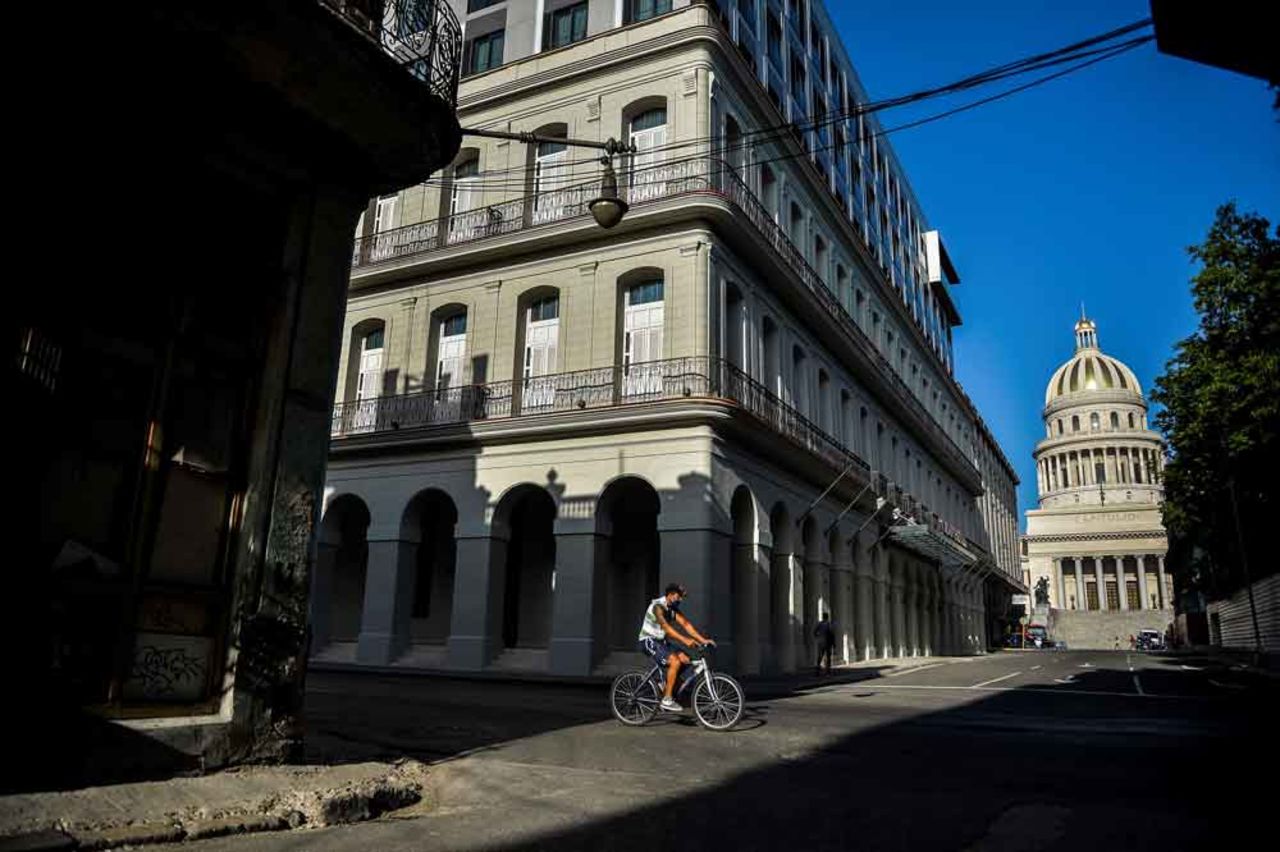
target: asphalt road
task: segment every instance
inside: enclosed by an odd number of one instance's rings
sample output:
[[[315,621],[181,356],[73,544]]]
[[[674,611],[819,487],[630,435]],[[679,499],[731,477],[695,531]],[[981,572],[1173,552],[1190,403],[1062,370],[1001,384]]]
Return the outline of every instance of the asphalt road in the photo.
[[[851,670],[822,683],[748,683],[748,716],[730,733],[705,732],[688,716],[664,716],[642,730],[623,727],[609,718],[604,687],[315,673],[307,685],[311,759],[329,762],[408,755],[435,764],[424,803],[363,825],[212,840],[184,846],[202,852],[272,850],[656,849],[1080,850],[1221,848],[1265,829],[1275,763],[1277,683],[1201,659],[1119,652],[1045,652],[927,661],[912,668],[875,667]]]

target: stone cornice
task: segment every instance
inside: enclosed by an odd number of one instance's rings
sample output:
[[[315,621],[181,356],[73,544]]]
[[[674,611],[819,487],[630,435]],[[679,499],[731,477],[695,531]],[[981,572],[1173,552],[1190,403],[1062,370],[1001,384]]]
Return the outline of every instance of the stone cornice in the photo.
[[[1089,533],[1076,533],[1042,534],[1037,535],[1023,534],[1022,539],[1029,543],[1042,542],[1074,542],[1120,540],[1131,540],[1145,538],[1167,538],[1165,531],[1162,529],[1158,530],[1101,531]]]
[[[1059,396],[1042,408],[1042,416],[1046,419],[1058,413],[1071,409],[1089,409],[1104,405],[1125,404],[1140,407],[1144,412],[1148,409],[1145,399],[1141,394],[1125,390],[1089,390]]]

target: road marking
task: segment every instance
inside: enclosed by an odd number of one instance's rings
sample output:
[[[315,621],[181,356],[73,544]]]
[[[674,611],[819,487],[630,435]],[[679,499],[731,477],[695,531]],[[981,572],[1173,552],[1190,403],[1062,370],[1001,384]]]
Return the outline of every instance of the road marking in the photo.
[[[1212,685],[1225,689],[1241,690],[1246,688],[1245,686],[1238,684],[1221,682],[1211,678],[1207,681]]]
[[[948,665],[950,663],[937,663],[920,666],[910,667],[903,670],[895,672],[885,675],[885,677],[894,677],[913,673]]]
[[[1183,670],[1190,671],[1202,671],[1203,667],[1194,666],[1183,664],[1179,667]]]
[[[1094,664],[1090,663],[1082,663],[1084,664],[1079,664],[1079,666],[1077,667],[1084,668],[1092,668]]]
[[[987,691],[1036,693],[1048,696],[1068,695],[1099,696],[1153,699],[1166,699],[1208,701],[1217,701],[1224,700],[1206,696],[1167,694],[1136,694],[1132,692],[1121,692],[1094,690],[1067,690],[1046,686],[1033,685],[1000,687],[921,685],[868,683],[862,688],[874,690],[904,690],[908,689],[931,690],[960,690],[971,691],[976,690]]]
[[[1018,671],[1009,674],[976,684],[969,688],[976,689],[986,687],[986,686],[1018,676],[1022,672]]]
[[[1055,683],[1066,684],[1075,683],[1075,675],[1069,675],[1065,678],[1055,678]]]
[[[1040,665],[1036,665],[1031,668],[1032,671],[1036,671],[1041,669],[1043,667]]]

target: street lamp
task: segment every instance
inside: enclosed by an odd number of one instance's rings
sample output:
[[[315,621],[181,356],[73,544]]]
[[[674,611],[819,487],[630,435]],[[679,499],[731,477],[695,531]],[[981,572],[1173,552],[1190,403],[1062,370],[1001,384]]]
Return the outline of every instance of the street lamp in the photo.
[[[598,225],[607,230],[618,224],[629,209],[629,205],[619,197],[617,181],[609,156],[600,159],[604,167],[600,196],[588,202],[588,207]]]
[[[612,138],[603,142],[548,136],[526,132],[511,132],[462,128],[463,135],[523,142],[528,145],[546,142],[573,147],[585,147],[604,151],[605,155],[600,161],[604,168],[600,195],[588,202],[588,208],[597,224],[604,229],[610,229],[617,225],[629,210],[629,206],[619,195],[616,175],[612,166],[612,158],[615,154],[636,152],[634,144],[621,143]]]

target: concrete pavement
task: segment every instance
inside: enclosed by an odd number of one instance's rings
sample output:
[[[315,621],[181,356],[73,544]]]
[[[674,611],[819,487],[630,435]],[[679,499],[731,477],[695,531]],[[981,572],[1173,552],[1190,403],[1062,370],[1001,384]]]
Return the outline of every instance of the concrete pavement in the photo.
[[[1042,652],[923,662],[912,670],[873,670],[869,679],[817,685],[762,700],[748,686],[749,714],[738,730],[722,735],[702,730],[687,717],[664,716],[644,729],[627,729],[610,719],[600,687],[329,675],[312,678],[308,699],[314,757],[338,762],[391,754],[415,756],[433,763],[422,803],[362,825],[201,841],[198,852],[304,849],[456,850],[501,848],[648,849],[678,844],[690,848],[774,849],[1181,849],[1220,846],[1247,835],[1263,817],[1263,790],[1238,771],[1248,757],[1274,751],[1275,683],[1224,668],[1186,667],[1177,658],[1119,652]]]

